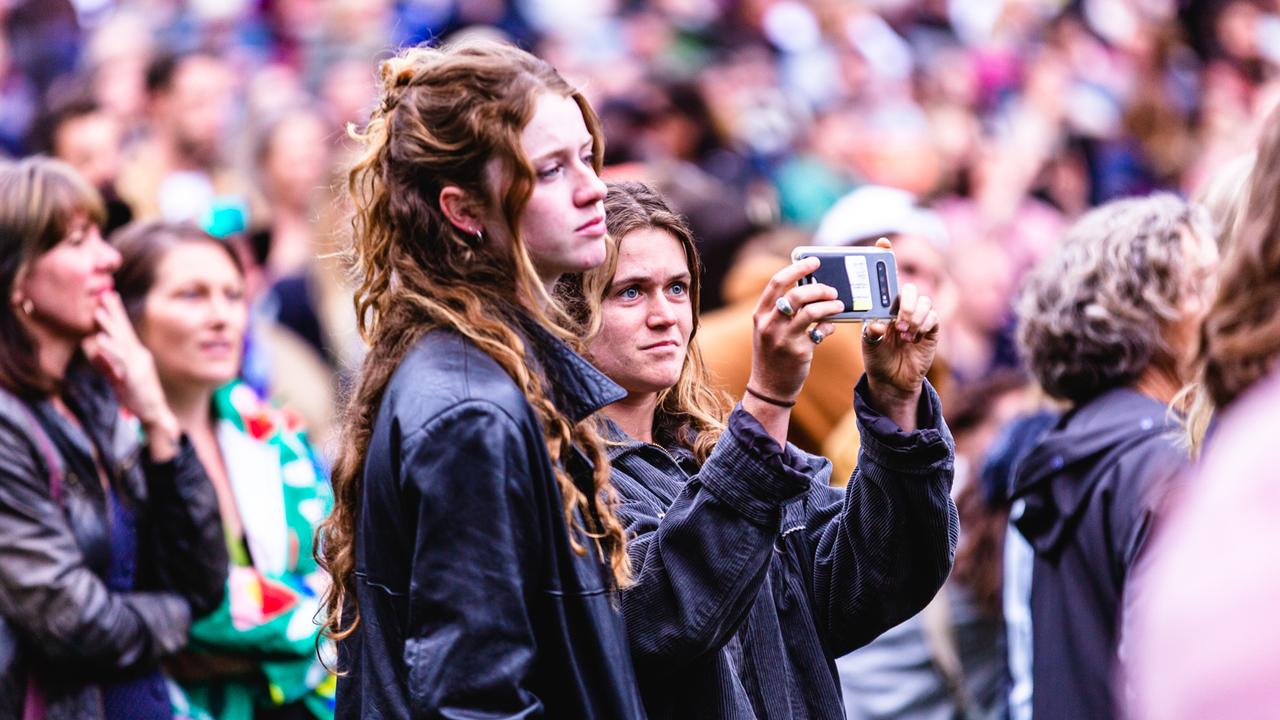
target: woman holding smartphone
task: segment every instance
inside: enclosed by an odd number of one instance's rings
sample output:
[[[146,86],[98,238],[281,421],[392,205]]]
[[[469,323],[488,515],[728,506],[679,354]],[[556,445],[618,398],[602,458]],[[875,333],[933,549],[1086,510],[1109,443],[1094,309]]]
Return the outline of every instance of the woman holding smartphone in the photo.
[[[564,344],[569,335],[548,290],[562,274],[592,269],[605,259],[604,186],[597,174],[604,151],[599,125],[585,99],[544,62],[506,44],[476,43],[439,49],[415,48],[381,64],[382,100],[358,139],[365,147],[348,180],[355,211],[354,257],[362,276],[355,298],[362,334],[371,345],[355,389],[333,476],[335,507],[321,534],[321,555],[332,576],[326,627],[339,642],[338,717],[480,717],[636,718],[643,715],[614,592],[630,577],[622,525],[616,517],[604,446],[590,415],[625,394]]]
[[[925,607],[950,570],[958,529],[950,488],[955,450],[936,395],[924,380],[936,346],[938,324],[928,299],[906,284],[896,324],[872,323],[863,334],[867,371],[854,394],[863,440],[860,462],[846,489],[828,487],[830,463],[785,443],[790,408],[803,383],[816,345],[835,327],[816,322],[843,309],[832,287],[795,284],[819,264],[811,257],[777,272],[756,308],[751,380],[742,401],[733,410],[711,389],[696,341],[699,267],[691,233],[656,194],[638,182],[612,185],[605,203],[613,247],[606,263],[564,288],[587,327],[589,359],[628,393],[607,409],[613,481],[623,499],[620,514],[627,527],[635,582],[622,593],[622,605],[646,708],[651,718],[832,718],[844,716],[834,660]]]

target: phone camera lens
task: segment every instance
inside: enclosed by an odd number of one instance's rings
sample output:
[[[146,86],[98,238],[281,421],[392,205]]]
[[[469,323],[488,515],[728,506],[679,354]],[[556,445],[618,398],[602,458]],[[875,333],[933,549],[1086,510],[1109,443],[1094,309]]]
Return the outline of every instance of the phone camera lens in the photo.
[[[880,294],[881,304],[887,308],[890,304],[889,291],[887,273],[887,265],[882,261],[878,261],[876,267],[877,277]]]

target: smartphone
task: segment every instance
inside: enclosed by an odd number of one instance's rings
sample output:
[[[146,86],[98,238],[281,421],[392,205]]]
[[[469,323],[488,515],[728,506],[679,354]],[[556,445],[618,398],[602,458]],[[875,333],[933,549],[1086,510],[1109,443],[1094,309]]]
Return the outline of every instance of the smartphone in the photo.
[[[835,288],[846,311],[823,319],[827,321],[847,322],[894,318],[899,290],[895,256],[891,250],[875,247],[844,247],[802,246],[794,249],[791,256],[793,263],[808,257],[818,257],[821,263],[818,269],[801,280],[800,284],[822,283]]]

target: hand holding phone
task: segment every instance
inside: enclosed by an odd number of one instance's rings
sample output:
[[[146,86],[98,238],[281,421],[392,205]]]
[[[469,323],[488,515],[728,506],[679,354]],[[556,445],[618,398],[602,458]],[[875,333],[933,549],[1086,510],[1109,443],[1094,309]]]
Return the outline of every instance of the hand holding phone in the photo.
[[[850,322],[892,318],[896,314],[894,305],[899,293],[896,261],[892,250],[879,247],[831,247],[804,246],[793,249],[791,261],[796,262],[808,257],[816,257],[820,263],[819,268],[799,281],[801,285],[819,283],[835,288],[844,307],[843,311],[823,319],[834,322]]]

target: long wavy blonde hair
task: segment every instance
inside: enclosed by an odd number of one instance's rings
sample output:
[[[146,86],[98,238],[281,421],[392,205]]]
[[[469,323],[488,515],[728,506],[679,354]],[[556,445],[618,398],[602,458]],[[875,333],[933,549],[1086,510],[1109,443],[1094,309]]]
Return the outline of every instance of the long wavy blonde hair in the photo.
[[[619,585],[626,585],[630,573],[603,441],[592,420],[574,424],[551,400],[544,380],[530,366],[518,324],[530,318],[568,342],[567,317],[549,298],[519,234],[519,221],[534,186],[534,170],[522,151],[521,137],[541,93],[554,93],[575,100],[593,137],[593,163],[599,172],[604,143],[597,118],[582,95],[567,84],[548,63],[509,45],[486,40],[438,48],[412,47],[380,65],[381,99],[364,130],[347,129],[364,150],[349,172],[348,185],[354,212],[351,257],[357,276],[355,305],[360,333],[370,347],[345,412],[342,440],[333,472],[334,511],[319,530],[318,559],[334,579],[326,597],[325,633],[337,640],[350,634],[360,622],[359,608],[354,604],[354,543],[362,489],[362,472],[377,412],[390,377],[409,349],[426,333],[440,328],[460,333],[495,360],[518,385],[541,421],[546,447],[554,465],[573,550],[583,556],[588,551],[576,534],[592,537]],[[460,232],[443,216],[438,199],[443,187],[453,185],[500,208],[513,242],[499,244]],[[584,492],[562,468],[561,458],[573,445],[582,449],[594,466],[590,489]],[[493,190],[491,177],[506,178],[505,189]]]
[[[690,275],[689,297],[693,315],[692,332],[679,378],[675,385],[659,393],[655,418],[655,436],[667,437],[690,450],[700,464],[705,461],[724,429],[731,399],[712,382],[696,339],[699,315],[701,265],[692,233],[684,220],[670,209],[658,193],[639,181],[609,182],[605,201],[606,221],[610,238],[605,262],[593,270],[565,278],[556,291],[582,330],[584,354],[590,359],[589,343],[599,332],[602,322],[601,304],[609,292],[616,272],[620,246],[632,232],[652,228],[666,232],[679,242],[684,252]]]

